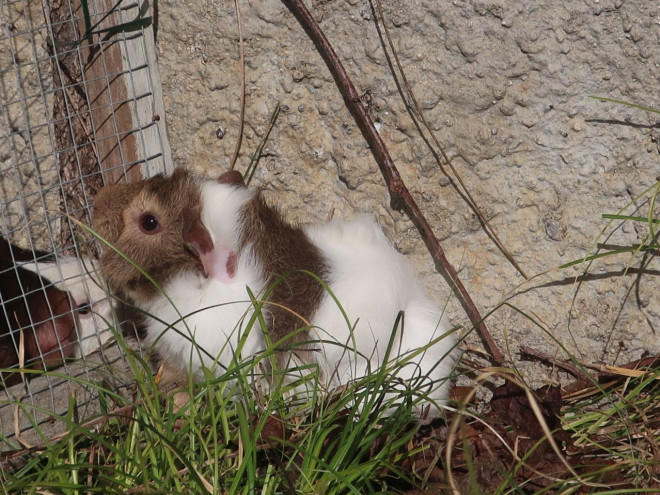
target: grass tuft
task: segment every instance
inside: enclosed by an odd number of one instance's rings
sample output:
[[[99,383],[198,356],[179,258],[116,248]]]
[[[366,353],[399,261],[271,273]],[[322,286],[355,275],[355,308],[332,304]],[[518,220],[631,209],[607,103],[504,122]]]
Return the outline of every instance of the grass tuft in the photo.
[[[26,451],[20,468],[3,470],[2,487],[8,493],[218,493],[363,493],[390,490],[389,484],[408,487],[424,485],[412,468],[414,459],[427,448],[413,443],[420,426],[413,411],[425,398],[423,388],[403,387],[394,377],[411,356],[388,361],[369,375],[328,393],[320,388],[318,367],[306,366],[284,372],[274,368],[276,350],[282,349],[279,341],[260,355],[234,360],[219,377],[208,369],[200,382],[190,381],[184,390],[163,394],[145,356],[127,351],[130,371],[135,377],[135,389],[129,398],[116,393],[103,384],[85,383],[87,387],[95,387],[103,407],[102,413],[81,423],[77,420],[75,397],[70,398],[68,414],[61,418],[67,431],[51,442],[44,435],[42,447]],[[256,311],[245,332],[259,324],[260,312]],[[255,308],[260,308],[260,302],[254,299]]]

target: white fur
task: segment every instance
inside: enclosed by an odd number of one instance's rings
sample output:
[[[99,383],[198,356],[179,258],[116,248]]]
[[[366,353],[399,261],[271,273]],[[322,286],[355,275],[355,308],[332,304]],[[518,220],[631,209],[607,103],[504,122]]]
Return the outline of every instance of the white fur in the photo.
[[[245,203],[251,199],[254,193],[248,189],[220,183],[213,181],[205,181],[202,186],[202,221],[209,231],[215,246],[234,250],[238,250],[239,228],[239,222],[238,213]]]
[[[320,329],[322,339],[339,345],[325,344],[321,362],[330,386],[343,384],[353,378],[364,376],[370,364],[372,371],[383,363],[389,342],[395,330],[394,347],[388,361],[400,357],[408,362],[399,373],[399,378],[406,379],[427,375],[435,384],[428,396],[440,404],[447,399],[450,377],[454,364],[452,352],[457,340],[449,331],[450,327],[439,306],[425,294],[401,254],[392,247],[380,228],[371,216],[361,215],[349,221],[335,220],[327,224],[311,226],[306,229],[308,235],[330,262],[331,268],[328,284],[344,312],[345,317],[335,301],[326,296],[312,322]],[[429,344],[446,333],[447,335],[425,352],[413,357],[406,354]],[[398,312],[404,310],[404,325],[394,328]],[[356,353],[345,348],[356,348]]]
[[[150,346],[155,343],[161,354],[172,360],[185,370],[190,362],[193,373],[197,373],[204,367],[217,370],[218,374],[223,372],[235,357],[240,361],[238,354],[240,338],[246,336],[244,331],[251,313],[251,305],[246,287],[254,283],[238,275],[231,284],[212,279],[205,279],[197,274],[186,272],[176,277],[164,288],[171,301],[160,297],[143,307],[147,314],[156,315],[159,321],[150,318],[145,343]],[[244,358],[257,354],[263,347],[263,340],[257,324],[246,337],[241,353]]]
[[[155,342],[161,354],[178,363],[180,368],[187,369],[189,363],[193,373],[198,373],[203,366],[221,373],[236,356],[252,307],[247,288],[251,288],[258,294],[265,284],[261,271],[244,255],[239,260],[235,276],[230,282],[211,277],[205,278],[200,274],[189,272],[180,273],[163,288],[169,299],[161,296],[141,307],[147,313],[155,316],[159,321],[150,317],[145,343],[152,346]],[[243,204],[250,199],[252,193],[245,189],[210,181],[203,184],[202,191],[202,221],[210,232],[215,249],[237,251],[238,234],[238,213]],[[257,324],[246,337],[241,354],[243,358],[254,355],[263,349],[263,337]]]
[[[110,327],[114,325],[112,306],[106,292],[99,283],[100,274],[94,261],[83,260],[73,257],[67,256],[57,258],[57,262],[46,262],[24,263],[18,265],[35,273],[52,282],[57,288],[68,292],[74,300],[74,306],[89,305],[90,311],[85,314],[76,313],[76,327],[79,343],[77,351],[78,358],[87,355],[97,350],[113,336]]]
[[[374,370],[382,362],[400,310],[405,311],[405,327],[398,329],[392,359],[429,344],[433,339],[446,333],[449,328],[438,306],[426,296],[400,254],[394,249],[371,217],[359,216],[351,221],[338,221],[304,228],[312,242],[320,248],[330,265],[328,284],[346,313],[346,319],[331,296],[326,294],[311,323],[322,348],[318,361],[325,387],[334,387],[365,375],[370,364]],[[190,362],[193,372],[198,373],[201,366],[212,367],[217,360],[219,374],[234,358],[252,308],[247,291],[248,287],[259,297],[266,284],[261,268],[243,252],[234,278],[229,282],[188,272],[180,274],[163,288],[171,300],[161,297],[142,308],[168,324],[150,320],[146,344],[155,344],[162,354],[186,366]],[[236,250],[239,236],[238,210],[253,196],[250,190],[207,181],[202,187],[202,220],[210,233],[216,248]],[[429,396],[440,404],[446,400],[454,360],[451,352],[456,339],[450,334],[426,352],[412,358],[410,364],[404,367],[402,379],[428,374],[432,380],[438,380]],[[243,360],[264,350],[265,344],[261,328],[255,324],[240,352]],[[347,348],[356,350],[368,358],[361,358]],[[209,354],[200,351],[193,345],[193,341]]]

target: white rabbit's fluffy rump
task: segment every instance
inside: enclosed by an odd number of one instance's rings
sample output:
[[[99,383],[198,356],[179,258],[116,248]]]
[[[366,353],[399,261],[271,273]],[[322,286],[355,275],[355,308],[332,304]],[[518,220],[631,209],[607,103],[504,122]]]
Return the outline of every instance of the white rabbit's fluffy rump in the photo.
[[[427,375],[437,384],[430,397],[440,402],[446,399],[449,386],[449,377],[454,365],[452,356],[455,340],[439,306],[424,293],[403,257],[391,245],[371,216],[361,215],[348,221],[336,220],[326,224],[311,226],[305,229],[314,244],[319,246],[331,267],[327,283],[344,310],[345,317],[336,302],[329,296],[324,299],[313,320],[323,340],[335,341],[344,345],[326,345],[321,356],[321,365],[332,385],[338,385],[366,374],[369,364],[373,370],[383,363],[392,332],[396,331],[391,359],[428,345],[435,340],[435,344],[399,370],[399,378],[405,379]],[[404,324],[394,328],[399,310],[404,312]],[[351,351],[353,347],[362,357]]]

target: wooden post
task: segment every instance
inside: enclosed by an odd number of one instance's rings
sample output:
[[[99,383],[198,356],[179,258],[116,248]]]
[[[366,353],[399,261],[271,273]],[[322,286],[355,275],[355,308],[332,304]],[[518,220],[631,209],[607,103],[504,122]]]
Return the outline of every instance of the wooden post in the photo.
[[[167,172],[172,170],[171,154],[166,138],[164,112],[155,55],[153,35],[148,19],[134,31],[135,20],[146,18],[136,7],[126,10],[112,0],[56,0],[50,3],[49,18],[52,29],[51,55],[54,85],[53,122],[62,192],[62,211],[91,226],[89,207],[98,189],[105,184],[136,181],[156,171]],[[72,246],[72,230],[68,222],[62,222],[61,242],[64,247]],[[90,14],[86,23],[82,1]]]

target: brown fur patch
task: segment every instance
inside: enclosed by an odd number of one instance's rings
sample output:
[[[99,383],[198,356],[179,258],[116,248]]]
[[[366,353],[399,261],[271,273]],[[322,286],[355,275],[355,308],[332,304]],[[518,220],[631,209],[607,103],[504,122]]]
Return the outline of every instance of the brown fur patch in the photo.
[[[224,173],[219,176],[217,180],[220,183],[233,185],[239,187],[246,187],[241,173],[235,170],[231,170]]]
[[[184,238],[184,210],[188,219],[192,216],[201,217],[201,194],[198,180],[184,169],[176,169],[169,179],[159,175],[135,184],[109,186],[100,190],[94,202],[94,226],[98,233],[117,249],[129,257],[162,287],[175,275],[186,270],[202,270],[201,262],[195,253],[189,249]],[[128,261],[109,246],[102,249],[101,266],[110,289],[116,293],[123,293],[135,301],[144,301],[153,298],[159,290]],[[162,228],[156,235],[147,235],[140,229],[139,218],[146,213],[155,216]]]
[[[53,367],[61,363],[63,358],[68,358],[74,355],[76,347],[75,317],[71,307],[76,305],[67,292],[58,289],[36,273],[24,268],[15,266],[15,260],[32,261],[37,257],[44,257],[43,253],[33,253],[11,245],[0,236],[0,300],[2,304],[0,308],[0,368],[10,369],[17,366],[22,358],[26,367],[40,369],[44,367]],[[0,387],[12,385],[21,382],[19,373],[0,372]],[[24,342],[23,349],[18,348],[22,333]],[[24,355],[19,356],[22,349]]]
[[[239,252],[249,248],[264,268],[269,285],[282,277],[270,296],[269,301],[275,304],[266,305],[264,313],[268,321],[271,341],[276,342],[306,325],[297,314],[309,322],[320,305],[325,289],[311,276],[298,270],[308,271],[322,278],[326,277],[328,269],[326,261],[319,250],[309,239],[303,230],[285,222],[277,210],[267,205],[260,194],[256,193],[244,208],[241,219],[242,229]],[[287,350],[295,349],[297,343],[308,341],[310,337],[308,330],[292,336],[286,345]],[[286,365],[290,352],[284,352],[278,361],[281,366]],[[297,355],[307,354],[301,349],[292,351]],[[309,362],[310,358],[303,361]]]
[[[226,270],[230,278],[233,278],[235,275],[238,263],[237,254],[233,252],[231,252],[228,257],[226,264]]]

